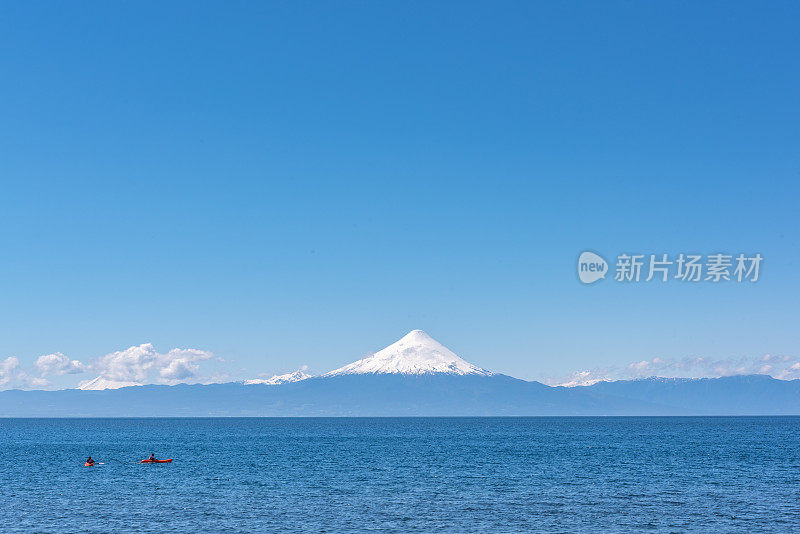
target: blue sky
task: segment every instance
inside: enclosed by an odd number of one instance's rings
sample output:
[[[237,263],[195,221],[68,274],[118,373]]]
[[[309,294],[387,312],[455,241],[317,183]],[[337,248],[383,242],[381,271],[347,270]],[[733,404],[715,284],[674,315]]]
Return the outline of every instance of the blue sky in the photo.
[[[541,379],[650,359],[698,356],[717,359],[800,354],[798,323],[800,108],[796,3],[751,3],[317,2],[30,3],[0,5],[0,303],[0,360],[14,356],[27,369],[40,355],[59,352],[82,362],[149,341],[162,353],[176,347],[213,351],[202,372],[247,377],[308,366],[315,373],[330,370],[389,344],[411,329],[421,328],[472,363],[519,377]],[[762,253],[761,279],[755,284],[579,284],[575,270],[577,255],[589,248],[612,260],[620,253]],[[52,385],[69,385],[94,373],[48,377]]]

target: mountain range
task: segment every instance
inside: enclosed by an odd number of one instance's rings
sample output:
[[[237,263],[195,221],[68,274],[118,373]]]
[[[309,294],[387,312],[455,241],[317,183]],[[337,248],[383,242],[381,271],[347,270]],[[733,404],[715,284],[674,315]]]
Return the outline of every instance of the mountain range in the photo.
[[[556,387],[491,372],[467,362],[420,330],[414,330],[385,349],[323,375],[312,377],[302,371],[236,383],[200,385],[132,385],[116,383],[101,377],[83,384],[82,389],[51,391],[31,391],[11,390],[0,392],[0,417],[71,417],[230,416],[517,416],[678,415],[800,415],[800,380],[785,381],[759,375],[696,379],[651,378],[598,383],[590,386]]]

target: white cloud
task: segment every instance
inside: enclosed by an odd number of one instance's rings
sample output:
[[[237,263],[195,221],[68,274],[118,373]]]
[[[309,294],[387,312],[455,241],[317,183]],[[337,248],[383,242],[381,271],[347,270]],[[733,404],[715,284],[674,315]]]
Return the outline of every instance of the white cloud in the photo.
[[[26,373],[19,368],[19,362],[18,358],[11,356],[0,362],[0,387],[7,386],[16,387],[14,386],[25,387],[40,387],[48,385],[48,380],[32,376]]]
[[[137,345],[124,350],[110,353],[97,359],[92,367],[105,379],[122,382],[148,383],[161,383],[170,384],[182,381],[194,381],[198,379],[199,367],[198,363],[212,358],[213,354],[209,352],[195,349],[173,349],[166,353],[158,353],[151,343]]]
[[[35,361],[35,366],[39,371],[42,376],[47,375],[58,375],[82,373],[87,370],[87,366],[77,360],[71,360],[62,353],[58,352],[52,354],[42,355]]]
[[[8,384],[15,378],[18,372],[19,362],[18,358],[14,357],[8,357],[0,363],[0,386]]]
[[[655,357],[649,360],[636,361],[621,367],[611,367],[577,371],[565,377],[548,379],[547,383],[553,385],[573,386],[588,385],[601,381],[623,380],[649,377],[686,378],[719,377],[750,374],[765,374],[780,379],[793,379],[800,378],[800,359],[787,355],[766,355],[762,357],[745,357],[721,359],[714,359],[703,357],[687,357],[680,359],[674,359]]]
[[[178,358],[169,362],[168,365],[160,370],[159,374],[162,378],[170,380],[175,380],[191,378],[195,376],[199,370],[199,366],[186,358]]]

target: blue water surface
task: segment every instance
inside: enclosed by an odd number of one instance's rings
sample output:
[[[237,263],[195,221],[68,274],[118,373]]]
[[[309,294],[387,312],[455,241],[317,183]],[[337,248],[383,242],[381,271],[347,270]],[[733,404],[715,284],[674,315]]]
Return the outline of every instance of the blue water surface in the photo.
[[[6,457],[0,473],[0,529],[4,532],[190,532],[363,532],[696,531],[755,532],[800,530],[800,417],[693,418],[427,418],[219,419],[0,419],[0,444]],[[175,458],[172,464],[150,465],[137,463],[152,452],[162,458]],[[82,465],[89,454],[104,464],[89,469]]]

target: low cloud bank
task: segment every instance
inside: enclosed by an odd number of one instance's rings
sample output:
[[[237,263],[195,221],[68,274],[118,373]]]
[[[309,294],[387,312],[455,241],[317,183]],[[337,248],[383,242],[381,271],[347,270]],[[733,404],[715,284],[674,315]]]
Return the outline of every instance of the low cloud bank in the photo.
[[[787,355],[768,355],[761,357],[745,357],[722,359],[716,359],[701,357],[688,357],[680,359],[674,359],[655,357],[650,360],[637,361],[621,367],[602,367],[577,371],[565,377],[548,379],[547,384],[568,387],[590,385],[602,381],[625,380],[650,377],[683,378],[716,378],[730,376],[756,374],[769,375],[775,378],[787,380],[800,378],[800,359]]]
[[[196,381],[199,377],[199,363],[214,357],[211,352],[195,349],[173,349],[165,353],[158,353],[151,343],[147,343],[137,346],[133,346],[125,350],[110,353],[97,359],[92,366],[92,370],[108,380],[124,382],[149,383],[170,384]]]
[[[42,387],[47,385],[48,381],[43,378],[34,376],[24,371],[20,368],[18,358],[12,356],[0,361],[0,387]]]
[[[218,372],[212,376],[202,376],[200,363],[214,358],[212,352],[190,348],[176,348],[164,353],[158,352],[150,342],[104,355],[89,363],[73,359],[59,352],[43,355],[37,358],[33,366],[27,370],[22,369],[18,358],[13,356],[0,361],[0,388],[34,388],[50,386],[48,377],[86,373],[98,373],[98,378],[110,383],[164,384],[171,385],[183,382],[188,383],[209,383],[218,381],[228,374]],[[83,380],[79,385],[88,382]]]

